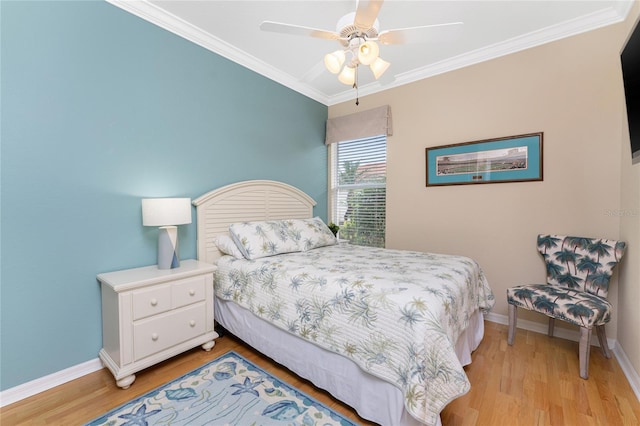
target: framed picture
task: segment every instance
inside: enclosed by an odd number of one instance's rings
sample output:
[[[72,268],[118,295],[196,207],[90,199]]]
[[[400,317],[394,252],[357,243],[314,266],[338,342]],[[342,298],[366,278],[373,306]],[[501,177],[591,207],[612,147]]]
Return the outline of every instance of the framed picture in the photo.
[[[535,133],[440,146],[426,149],[426,186],[435,186],[492,183],[535,181],[543,181],[543,132]]]

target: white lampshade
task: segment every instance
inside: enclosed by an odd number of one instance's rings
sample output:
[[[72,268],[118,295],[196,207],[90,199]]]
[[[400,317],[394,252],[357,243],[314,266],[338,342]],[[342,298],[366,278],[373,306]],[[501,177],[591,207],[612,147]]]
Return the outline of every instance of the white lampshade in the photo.
[[[159,226],[158,243],[158,269],[172,269],[180,266],[179,255],[177,225],[188,224],[192,222],[191,205],[191,200],[188,198],[155,198],[151,199],[142,199],[142,206],[143,226]]]
[[[191,202],[190,198],[153,198],[151,199],[142,199],[142,206],[143,226],[164,226],[188,224],[192,222]]]
[[[352,86],[355,82],[355,75],[356,71],[355,67],[347,66],[345,66],[342,71],[339,75],[338,77],[339,81],[343,83],[343,84],[350,85]]]
[[[369,65],[373,63],[377,59],[379,54],[379,50],[378,46],[375,42],[371,41],[367,41],[360,45],[358,49],[358,60],[361,64],[365,65]]]
[[[390,65],[390,63],[378,57],[370,66],[370,68],[376,80],[387,70]]]
[[[324,59],[324,63],[327,69],[333,74],[337,74],[340,70],[345,61],[345,52],[342,50],[338,50],[336,51],[325,55]]]

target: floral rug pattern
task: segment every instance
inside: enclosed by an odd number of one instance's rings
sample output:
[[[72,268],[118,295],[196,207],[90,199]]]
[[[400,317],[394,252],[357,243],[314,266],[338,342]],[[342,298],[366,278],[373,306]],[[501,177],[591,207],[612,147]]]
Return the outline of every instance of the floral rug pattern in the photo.
[[[136,425],[140,426],[153,425],[256,425],[319,425],[337,425],[346,426],[355,424],[297,389],[280,380],[261,369],[234,352],[230,351],[211,362],[185,375],[123,405],[90,422],[85,426],[110,425]]]

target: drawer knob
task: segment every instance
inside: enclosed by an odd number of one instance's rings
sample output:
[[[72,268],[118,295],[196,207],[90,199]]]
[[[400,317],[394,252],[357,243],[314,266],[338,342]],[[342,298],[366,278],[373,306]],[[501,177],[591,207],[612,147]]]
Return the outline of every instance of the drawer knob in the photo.
[[[157,333],[152,333],[151,337],[153,341],[157,341],[159,336],[158,335]]]
[[[151,306],[157,306],[158,302],[156,298],[152,298],[150,301]]]
[[[190,326],[193,327],[197,324],[196,323],[195,320],[191,320],[189,323]]]
[[[197,293],[196,292],[194,289],[190,289],[189,292],[190,295],[193,296]]]

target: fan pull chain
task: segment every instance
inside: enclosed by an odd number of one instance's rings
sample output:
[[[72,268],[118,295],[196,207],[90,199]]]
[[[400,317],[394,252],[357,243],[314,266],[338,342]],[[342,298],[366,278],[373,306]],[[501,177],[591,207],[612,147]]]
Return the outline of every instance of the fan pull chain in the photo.
[[[358,80],[358,73],[359,65],[356,65],[354,82],[353,87],[354,88],[356,89],[356,103],[355,101],[356,106],[359,106],[359,99]]]

